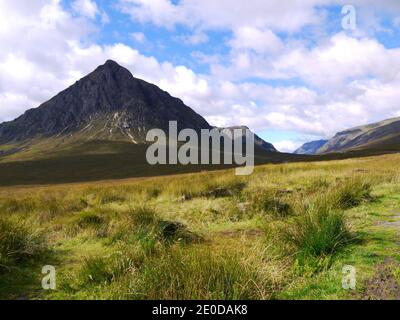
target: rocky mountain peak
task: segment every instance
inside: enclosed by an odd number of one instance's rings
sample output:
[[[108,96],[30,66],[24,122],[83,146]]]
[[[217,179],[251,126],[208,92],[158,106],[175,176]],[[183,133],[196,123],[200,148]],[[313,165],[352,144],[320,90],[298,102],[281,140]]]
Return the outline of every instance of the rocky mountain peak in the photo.
[[[91,73],[37,108],[28,110],[21,116],[13,121],[0,124],[0,143],[16,142],[38,138],[77,135],[93,139],[107,139],[118,140],[125,139],[138,142],[144,139],[146,131],[153,128],[167,129],[169,121],[177,121],[181,128],[192,128],[198,130],[210,127],[206,120],[196,113],[179,99],[173,97],[156,86],[134,77],[129,71],[112,60],[109,60]]]
[[[129,70],[112,60],[107,60],[104,64],[98,67],[92,72],[77,82],[37,108],[28,110],[24,114],[13,121],[0,124],[0,144],[10,143],[18,144],[40,139],[56,138],[68,143],[70,139],[81,141],[94,140],[110,140],[127,141],[135,143],[143,143],[148,131],[154,128],[161,129],[168,133],[169,121],[177,121],[179,130],[190,128],[198,131],[211,128],[207,121],[177,98],[162,90],[155,85],[134,77]],[[256,144],[270,151],[275,151],[274,147],[256,136]],[[248,128],[243,126],[234,128]]]

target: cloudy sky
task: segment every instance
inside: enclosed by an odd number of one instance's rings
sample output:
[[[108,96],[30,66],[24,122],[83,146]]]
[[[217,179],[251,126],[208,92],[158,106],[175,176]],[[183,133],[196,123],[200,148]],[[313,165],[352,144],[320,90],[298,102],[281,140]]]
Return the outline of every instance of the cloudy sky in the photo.
[[[392,0],[218,0],[0,0],[0,121],[11,120],[29,108],[36,107],[110,58],[128,68],[135,76],[154,83],[178,97],[206,118],[211,124],[220,126],[247,125],[282,151],[291,151],[306,141],[332,136],[336,132],[350,127],[400,115],[400,0]],[[347,16],[341,12],[344,5],[352,5],[356,10],[356,29],[343,28],[342,21]]]

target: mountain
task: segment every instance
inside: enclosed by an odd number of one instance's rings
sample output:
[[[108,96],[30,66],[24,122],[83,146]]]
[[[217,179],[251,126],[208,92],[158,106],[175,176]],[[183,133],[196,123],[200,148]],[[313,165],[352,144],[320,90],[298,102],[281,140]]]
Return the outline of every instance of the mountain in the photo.
[[[197,131],[214,128],[202,117],[178,99],[154,85],[134,77],[129,71],[110,59],[91,73],[37,108],[29,110],[14,120],[0,124],[0,185],[58,183],[152,176],[228,168],[233,166],[215,165],[188,165],[150,166],[146,159],[147,144],[145,138],[149,129],[158,128],[168,132],[170,121],[178,121],[178,130],[189,128]],[[273,146],[256,136],[255,163],[274,163],[288,161],[287,157],[298,159],[294,156],[277,153]]]
[[[190,128],[198,130],[211,127],[206,120],[184,104],[180,99],[171,96],[154,85],[133,77],[130,72],[113,61],[110,60],[88,75],[37,108],[26,111],[23,115],[13,121],[0,124],[0,144],[30,140],[40,138],[57,137],[61,136],[68,137],[75,135],[92,139],[125,140],[137,143],[145,141],[146,131],[153,128],[168,129],[168,121],[173,120],[178,121],[179,128]]]
[[[329,140],[314,152],[313,154],[343,153],[352,152],[370,152],[374,151],[385,152],[385,151],[389,152],[398,151],[400,148],[400,118],[392,118],[379,122],[353,128],[337,133],[333,138]]]
[[[307,143],[303,144],[300,148],[295,151],[294,154],[309,155],[317,154],[316,153],[317,151],[329,141],[327,140],[317,140],[319,141],[314,141]]]
[[[274,146],[272,144],[265,141],[261,138],[258,135],[254,134],[254,142],[255,146],[265,151],[272,152],[278,152]],[[221,131],[224,130],[229,130],[233,132],[235,130],[242,130],[242,134],[244,137],[245,133],[246,135],[245,130],[249,130],[250,129],[246,126],[234,126],[230,127],[215,127]]]
[[[108,60],[104,65],[100,66],[94,71],[37,108],[28,110],[24,114],[13,121],[0,124],[0,145],[9,144],[14,146],[5,151],[0,150],[3,155],[17,152],[35,143],[50,139],[57,140],[57,146],[79,141],[103,140],[110,141],[126,141],[138,144],[145,143],[146,134],[150,129],[158,128],[168,132],[169,121],[178,121],[178,130],[189,128],[199,131],[212,128],[206,120],[178,99],[154,85],[136,78],[126,69],[113,61]],[[274,147],[258,137],[257,142],[259,146],[269,151],[275,151]]]

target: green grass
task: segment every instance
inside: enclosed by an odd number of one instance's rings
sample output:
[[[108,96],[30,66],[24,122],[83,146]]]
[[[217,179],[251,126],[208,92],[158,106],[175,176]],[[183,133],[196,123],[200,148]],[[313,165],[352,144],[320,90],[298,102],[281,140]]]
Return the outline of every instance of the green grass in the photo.
[[[317,270],[329,266],[329,263],[333,256],[351,241],[351,235],[346,225],[345,218],[343,213],[317,210],[319,211],[309,211],[299,217],[297,217],[291,225],[282,230],[284,242],[286,242],[296,257],[296,262],[301,267],[311,267]]]
[[[18,264],[21,264],[31,259],[34,259],[44,252],[45,248],[45,241],[42,233],[34,228],[23,222],[14,219],[0,218],[0,268],[4,268],[6,269]]]
[[[339,299],[356,298],[362,295],[366,281],[373,276],[377,265],[389,257],[400,260],[399,248],[400,234],[396,223],[400,218],[400,176],[398,172],[398,154],[378,157],[324,162],[282,164],[259,166],[250,177],[235,177],[233,170],[197,173],[144,179],[29,187],[9,187],[0,189],[0,297],[11,299],[25,297],[33,299],[319,299]],[[41,268],[45,265],[55,265],[57,273],[57,291],[45,291],[41,289]],[[343,265],[351,265],[357,267],[357,290],[353,292],[345,291],[341,285]],[[393,270],[394,276],[398,278],[398,271]]]

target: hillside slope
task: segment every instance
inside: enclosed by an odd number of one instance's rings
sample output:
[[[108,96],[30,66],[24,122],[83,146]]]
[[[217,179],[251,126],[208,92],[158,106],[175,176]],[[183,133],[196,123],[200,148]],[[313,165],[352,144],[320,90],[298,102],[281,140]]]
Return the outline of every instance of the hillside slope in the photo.
[[[308,150],[310,154],[318,154],[341,153],[352,152],[356,151],[360,152],[362,151],[371,153],[375,151],[386,152],[400,151],[400,118],[392,118],[380,122],[357,127],[337,133],[333,138],[327,141],[315,150],[311,150],[308,146],[312,146],[317,142],[313,142],[306,144],[298,150]]]
[[[329,141],[327,140],[319,140],[317,141],[313,141],[305,144],[294,152],[294,154],[304,154],[311,155],[316,154],[317,151]]]

